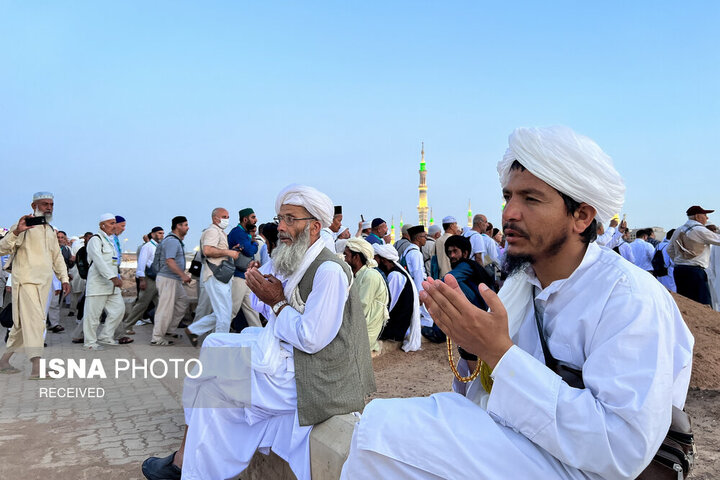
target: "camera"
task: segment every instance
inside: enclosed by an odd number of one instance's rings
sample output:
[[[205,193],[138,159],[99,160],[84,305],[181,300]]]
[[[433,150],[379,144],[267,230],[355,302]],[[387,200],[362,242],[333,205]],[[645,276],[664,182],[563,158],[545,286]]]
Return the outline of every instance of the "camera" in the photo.
[[[43,225],[47,224],[47,222],[45,216],[34,216],[30,217],[25,218],[25,224],[28,226],[32,226]]]

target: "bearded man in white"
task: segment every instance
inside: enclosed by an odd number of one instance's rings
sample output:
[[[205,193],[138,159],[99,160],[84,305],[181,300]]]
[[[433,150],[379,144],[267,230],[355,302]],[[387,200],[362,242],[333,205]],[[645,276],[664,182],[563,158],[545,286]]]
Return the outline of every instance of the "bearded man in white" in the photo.
[[[478,289],[491,311],[479,310],[467,300],[451,274],[443,282],[429,279],[420,295],[438,325],[463,351],[452,392],[436,394],[426,398],[375,400],[369,403],[356,427],[341,478],[354,480],[386,478],[421,479],[635,479],[651,461],[669,428],[674,407],[683,408],[690,379],[693,339],[668,291],[649,274],[593,242],[599,222],[605,222],[622,209],[625,187],[611,160],[593,141],[564,127],[518,129],[509,137],[509,148],[498,169],[506,205],[502,213],[510,275],[498,295],[483,285]],[[465,377],[475,370],[478,357],[493,371],[467,383]],[[576,382],[546,366],[546,361],[574,373]],[[548,361],[541,337],[554,361]]]
[[[266,455],[270,449],[289,463],[298,480],[310,479],[309,438],[312,426],[333,416],[363,410],[365,396],[375,389],[366,325],[360,301],[350,286],[353,278],[350,268],[326,248],[319,231],[332,223],[334,205],[327,196],[311,187],[292,184],[280,192],[276,201],[279,245],[273,252],[271,261],[260,269],[253,263],[246,273],[247,286],[252,290],[252,306],[269,320],[265,327],[248,327],[240,334],[213,333],[204,342],[200,357],[204,373],[197,379],[186,378],[183,396],[187,427],[184,441],[179,450],[165,458],[151,457],[143,463],[143,473],[149,480],[172,479],[215,479],[234,478],[246,468],[257,449]]]

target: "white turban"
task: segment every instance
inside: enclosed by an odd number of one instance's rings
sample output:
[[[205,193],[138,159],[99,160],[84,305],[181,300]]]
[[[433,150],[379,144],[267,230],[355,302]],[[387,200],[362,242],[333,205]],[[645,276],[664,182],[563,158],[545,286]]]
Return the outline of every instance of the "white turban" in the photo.
[[[354,252],[360,253],[364,255],[366,259],[366,265],[371,268],[378,266],[374,259],[375,252],[372,245],[364,239],[356,237],[354,237],[347,240],[347,242],[345,246]]]
[[[279,213],[280,209],[283,204],[301,206],[307,209],[309,213],[320,221],[323,227],[329,227],[333,220],[334,214],[334,204],[328,196],[312,187],[296,184],[291,184],[286,187],[278,194],[275,205],[276,213]]]
[[[105,213],[100,216],[99,221],[101,223],[105,221],[111,220],[115,220],[115,215],[111,213]]]
[[[387,245],[373,244],[373,249],[376,254],[388,260],[395,262],[399,261],[399,256],[397,250],[391,245]]]
[[[608,221],[621,210],[624,200],[625,188],[623,180],[615,169],[611,158],[591,139],[576,133],[568,127],[556,126],[537,128],[518,128],[509,137],[509,148],[497,167],[502,187],[507,186],[511,164],[516,160],[532,174],[549,185],[578,202],[590,204],[597,212],[596,219],[603,224]]]

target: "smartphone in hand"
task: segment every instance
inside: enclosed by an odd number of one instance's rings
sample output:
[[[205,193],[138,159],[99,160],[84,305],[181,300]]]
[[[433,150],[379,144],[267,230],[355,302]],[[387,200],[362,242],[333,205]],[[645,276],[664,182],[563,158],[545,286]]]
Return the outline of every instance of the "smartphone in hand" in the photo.
[[[27,217],[25,220],[25,224],[28,226],[35,226],[48,224],[47,223],[45,216],[38,216],[40,217],[30,216],[32,217]]]

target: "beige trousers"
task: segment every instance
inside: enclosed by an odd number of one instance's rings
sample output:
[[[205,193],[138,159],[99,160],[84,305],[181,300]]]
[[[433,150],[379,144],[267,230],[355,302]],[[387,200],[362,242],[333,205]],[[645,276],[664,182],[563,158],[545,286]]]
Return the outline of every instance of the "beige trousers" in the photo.
[[[156,286],[158,293],[158,306],[156,307],[154,327],[152,337],[152,342],[157,342],[163,340],[166,333],[175,334],[177,326],[182,319],[189,304],[188,296],[180,280],[158,275],[156,279]]]
[[[114,294],[106,295],[100,295],[86,296],[83,320],[84,346],[90,346],[95,345],[98,341],[112,343],[115,330],[125,314],[125,307],[120,288],[115,288]],[[105,322],[98,335],[98,327],[103,308],[107,314]]]
[[[245,278],[236,277],[232,277],[232,304],[231,321],[233,320],[241,308],[249,326],[256,326],[261,327],[262,325],[259,318],[259,314],[254,310],[252,308],[250,300],[250,289],[247,287]]]
[[[46,313],[45,309],[52,282],[41,285],[33,284],[13,284],[12,288],[13,320],[14,324],[9,333],[6,352],[15,352],[23,348],[29,359],[42,356],[44,345],[43,335],[45,330]]]
[[[158,301],[158,293],[155,280],[146,277],[146,288],[143,290],[139,290],[137,299],[128,315],[119,325],[115,334],[115,338],[120,338],[126,335],[127,331],[132,329],[132,328],[139,319],[140,321],[151,302],[155,302],[157,307]]]

